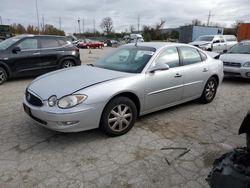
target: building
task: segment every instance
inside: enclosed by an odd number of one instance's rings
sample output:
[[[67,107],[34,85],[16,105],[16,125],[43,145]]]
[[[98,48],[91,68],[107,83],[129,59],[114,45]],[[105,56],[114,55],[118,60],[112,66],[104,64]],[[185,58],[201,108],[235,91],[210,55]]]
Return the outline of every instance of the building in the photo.
[[[224,30],[223,28],[215,27],[199,26],[189,25],[187,26],[181,26],[179,30],[179,42],[184,43],[188,43],[193,41],[200,36],[205,35],[210,35],[223,34]]]

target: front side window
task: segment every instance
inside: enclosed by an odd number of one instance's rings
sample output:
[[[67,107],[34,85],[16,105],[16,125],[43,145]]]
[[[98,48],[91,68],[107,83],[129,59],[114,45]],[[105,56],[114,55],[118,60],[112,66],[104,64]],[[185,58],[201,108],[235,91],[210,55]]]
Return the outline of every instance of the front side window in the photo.
[[[40,42],[41,48],[52,48],[59,47],[59,44],[56,39],[40,39]]]
[[[100,59],[93,65],[100,68],[102,68],[107,69],[124,72],[135,73],[140,73],[151,58],[156,50],[155,48],[145,47],[141,46],[135,47],[137,46],[128,46],[126,47],[121,47]]]
[[[198,51],[197,50],[197,49],[190,47],[179,47],[181,55],[182,55],[183,61],[183,65],[187,65],[194,64],[200,62],[201,62],[201,57]]]
[[[38,48],[38,44],[37,39],[36,39],[28,38],[30,39],[26,39],[19,43],[17,46],[20,47],[21,50],[29,50],[36,49]]]
[[[212,41],[214,37],[215,36],[201,36],[197,38],[196,41]]]
[[[172,47],[165,49],[157,58],[155,61],[155,64],[165,64],[169,65],[170,68],[177,67],[179,66],[179,57],[177,49],[178,48]]]

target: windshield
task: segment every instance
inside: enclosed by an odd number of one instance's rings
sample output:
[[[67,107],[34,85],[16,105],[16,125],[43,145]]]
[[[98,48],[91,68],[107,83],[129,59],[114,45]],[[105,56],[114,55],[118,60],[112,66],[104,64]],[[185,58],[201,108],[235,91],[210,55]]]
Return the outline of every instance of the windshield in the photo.
[[[212,41],[214,37],[215,36],[202,36],[198,37],[195,41]]]
[[[1,42],[0,43],[0,50],[4,50],[8,48],[22,38],[13,37],[11,38],[7,39]]]
[[[123,47],[119,48],[106,56],[105,56],[97,61],[94,65],[94,66],[107,69],[119,71],[123,72],[136,73],[140,73],[151,58],[156,50],[155,48],[138,46],[139,47],[133,46],[125,46],[127,47]]]
[[[233,46],[228,52],[228,53],[232,53],[245,54],[250,54],[250,43],[246,43],[242,42],[244,43],[240,43]]]

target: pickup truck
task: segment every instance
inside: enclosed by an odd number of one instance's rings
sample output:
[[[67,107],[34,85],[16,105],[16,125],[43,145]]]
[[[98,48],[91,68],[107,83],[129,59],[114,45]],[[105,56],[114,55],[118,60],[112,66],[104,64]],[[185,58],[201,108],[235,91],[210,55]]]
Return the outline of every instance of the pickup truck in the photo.
[[[237,38],[233,35],[205,35],[198,37],[196,40],[190,43],[189,44],[193,45],[202,49],[203,50],[216,52],[220,53],[229,49],[234,45],[238,43],[237,40]]]

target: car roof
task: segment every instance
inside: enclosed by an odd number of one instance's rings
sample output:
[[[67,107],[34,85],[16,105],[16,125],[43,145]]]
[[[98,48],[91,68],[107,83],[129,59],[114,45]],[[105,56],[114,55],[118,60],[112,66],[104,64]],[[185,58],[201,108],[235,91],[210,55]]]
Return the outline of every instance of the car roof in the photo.
[[[157,50],[163,48],[161,47],[174,46],[187,46],[194,47],[192,46],[187,44],[181,43],[164,42],[163,42],[141,42],[136,44],[138,45],[136,46],[148,47],[152,47],[156,49]],[[125,46],[135,46],[135,43],[132,43],[124,45]]]
[[[23,35],[18,35],[14,37],[19,38],[34,37],[54,37],[55,38],[56,37],[61,38],[66,36],[52,35],[40,35],[26,34],[21,34]]]

